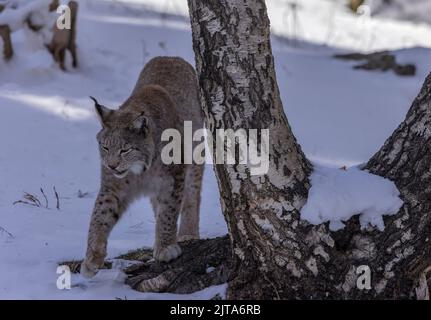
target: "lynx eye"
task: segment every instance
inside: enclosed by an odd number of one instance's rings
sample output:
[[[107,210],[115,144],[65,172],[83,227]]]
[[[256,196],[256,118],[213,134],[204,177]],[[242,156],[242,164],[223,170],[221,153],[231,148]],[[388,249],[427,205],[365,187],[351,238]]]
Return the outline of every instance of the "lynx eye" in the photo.
[[[127,148],[129,149],[124,149],[120,150],[120,155],[124,155],[129,153],[132,149],[133,148]]]
[[[102,145],[101,147],[103,151],[104,150],[106,152],[110,151],[109,150],[108,148]]]

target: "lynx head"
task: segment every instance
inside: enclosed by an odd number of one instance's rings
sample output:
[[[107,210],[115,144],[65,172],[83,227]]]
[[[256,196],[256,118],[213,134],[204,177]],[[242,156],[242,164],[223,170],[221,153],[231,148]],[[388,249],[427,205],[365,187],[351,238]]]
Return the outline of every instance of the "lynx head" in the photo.
[[[140,112],[121,110],[111,110],[99,104],[95,98],[89,97],[94,101],[96,111],[102,126],[101,130],[97,135],[102,164],[117,178],[121,179],[130,174],[139,174],[149,169],[151,165],[155,150],[155,146],[153,138],[152,126],[148,118],[144,113]]]

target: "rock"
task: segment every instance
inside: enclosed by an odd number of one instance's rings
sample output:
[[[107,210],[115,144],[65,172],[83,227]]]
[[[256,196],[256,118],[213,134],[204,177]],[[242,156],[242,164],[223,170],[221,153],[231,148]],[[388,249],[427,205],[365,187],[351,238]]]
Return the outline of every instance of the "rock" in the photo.
[[[361,61],[365,61],[364,63],[357,65],[353,66],[354,69],[367,70],[373,71],[374,70],[379,70],[385,72],[389,70],[393,70],[396,75],[403,76],[414,76],[416,72],[416,66],[412,64],[403,65],[397,64],[395,55],[385,51],[383,52],[377,52],[369,54],[355,53],[337,55],[333,56],[337,59],[346,60]]]

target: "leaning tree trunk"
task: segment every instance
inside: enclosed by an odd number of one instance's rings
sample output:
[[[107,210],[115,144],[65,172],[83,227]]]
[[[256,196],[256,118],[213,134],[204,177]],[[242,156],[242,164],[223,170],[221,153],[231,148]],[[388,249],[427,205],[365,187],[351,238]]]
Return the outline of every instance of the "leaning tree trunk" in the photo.
[[[394,181],[401,193],[404,205],[399,214],[393,217],[387,218],[385,222],[387,226],[384,233],[376,233],[373,240],[377,246],[376,257],[371,264],[375,270],[379,270],[376,294],[400,297],[411,297],[416,294],[411,288],[425,284],[417,282],[427,278],[427,273],[431,271],[431,133],[431,74],[427,77],[419,94],[414,101],[405,119],[386,142],[382,148],[371,158],[366,167],[371,172]]]
[[[311,168],[295,139],[283,111],[276,79],[270,43],[269,23],[264,0],[243,1],[239,0],[189,0],[194,49],[201,90],[201,101],[205,114],[207,126],[216,140],[216,129],[270,129],[269,173],[259,176],[252,176],[247,165],[216,165],[215,170],[220,191],[223,212],[228,226],[234,261],[229,280],[228,298],[283,298],[307,299],[314,298],[402,298],[414,296],[414,289],[420,279],[424,279],[424,271],[430,264],[430,178],[431,155],[430,150],[430,79],[416,100],[406,120],[370,162],[367,168],[374,173],[394,180],[400,189],[405,204],[398,214],[387,219],[385,232],[373,230],[359,230],[357,217],[352,219],[345,230],[335,233],[329,232],[327,224],[313,226],[299,219],[299,211],[306,200],[309,186],[308,178]],[[363,290],[357,286],[357,268],[360,264],[370,266],[372,278],[372,289]]]

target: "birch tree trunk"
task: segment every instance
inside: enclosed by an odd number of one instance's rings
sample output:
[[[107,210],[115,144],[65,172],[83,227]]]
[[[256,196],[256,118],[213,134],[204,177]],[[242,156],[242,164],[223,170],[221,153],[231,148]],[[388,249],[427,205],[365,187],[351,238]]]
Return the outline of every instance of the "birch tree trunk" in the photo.
[[[216,129],[270,129],[270,158],[269,173],[259,176],[251,176],[247,165],[216,165],[215,169],[221,196],[222,209],[228,226],[234,261],[229,280],[228,299],[253,299],[396,298],[415,298],[415,289],[420,279],[424,290],[425,271],[430,264],[431,155],[430,148],[431,124],[431,81],[429,77],[406,118],[380,151],[371,159],[367,166],[370,171],[393,180],[400,189],[405,204],[397,215],[386,218],[386,231],[360,230],[357,217],[350,220],[345,230],[335,233],[329,232],[326,224],[312,226],[299,219],[299,211],[306,200],[309,186],[308,177],[312,169],[297,143],[284,114],[277,84],[270,42],[269,22],[264,0],[243,1],[239,0],[188,0],[197,70],[201,89],[201,101],[205,114],[207,127],[216,139]],[[372,289],[362,289],[357,286],[358,268],[361,264],[369,267],[372,277]]]
[[[307,287],[307,283],[314,288],[314,278],[319,272],[319,263],[327,258],[327,250],[332,250],[334,244],[326,230],[326,226],[310,227],[299,220],[299,211],[305,202],[309,187],[308,176],[312,168],[296,141],[284,113],[275,74],[273,57],[271,52],[269,22],[264,1],[260,0],[255,1],[211,0],[205,1],[189,0],[189,7],[192,26],[194,51],[201,90],[201,99],[206,118],[206,125],[216,139],[215,129],[269,129],[270,160],[268,173],[260,176],[251,176],[247,165],[216,165],[215,169],[221,196],[222,207],[228,226],[235,261],[229,284],[228,298],[309,298],[314,296],[315,289],[297,291],[298,286]],[[313,254],[315,249],[321,254]]]

